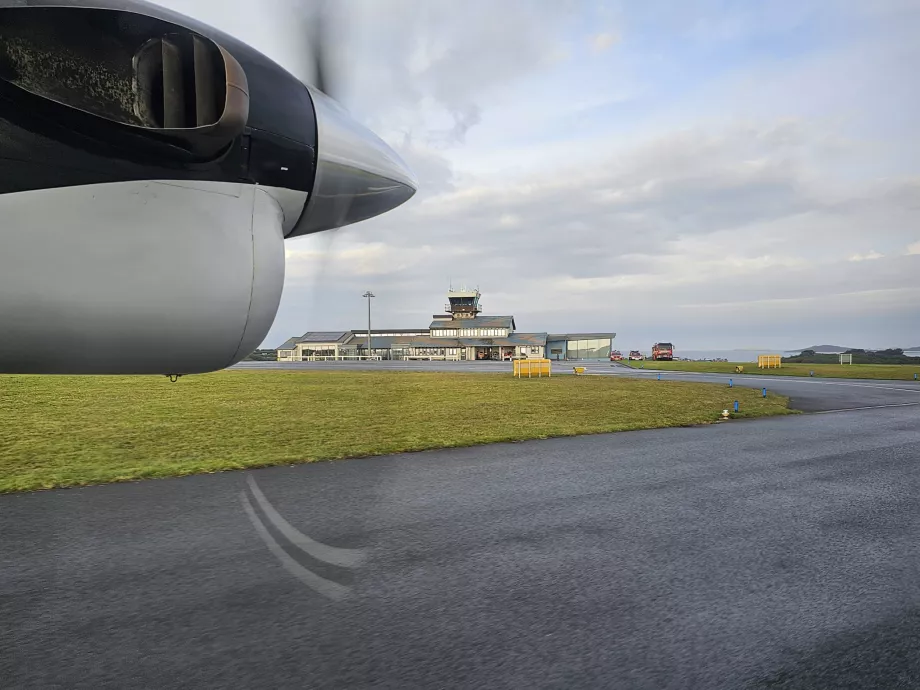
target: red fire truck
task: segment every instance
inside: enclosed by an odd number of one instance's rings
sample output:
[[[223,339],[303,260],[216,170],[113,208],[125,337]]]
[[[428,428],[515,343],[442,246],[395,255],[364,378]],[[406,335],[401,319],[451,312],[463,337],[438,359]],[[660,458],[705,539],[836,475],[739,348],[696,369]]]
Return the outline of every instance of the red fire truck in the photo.
[[[652,360],[667,360],[669,361],[673,359],[673,345],[670,343],[663,342],[659,343],[654,343],[652,350]]]

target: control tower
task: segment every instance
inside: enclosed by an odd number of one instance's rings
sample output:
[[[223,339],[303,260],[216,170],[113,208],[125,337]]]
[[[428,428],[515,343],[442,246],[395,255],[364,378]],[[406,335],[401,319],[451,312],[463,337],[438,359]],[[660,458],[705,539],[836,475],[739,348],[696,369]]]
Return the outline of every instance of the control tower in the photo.
[[[479,303],[481,295],[478,289],[469,290],[462,286],[458,291],[451,288],[448,292],[448,304],[445,305],[445,311],[451,314],[453,319],[465,319],[474,318],[483,310]]]

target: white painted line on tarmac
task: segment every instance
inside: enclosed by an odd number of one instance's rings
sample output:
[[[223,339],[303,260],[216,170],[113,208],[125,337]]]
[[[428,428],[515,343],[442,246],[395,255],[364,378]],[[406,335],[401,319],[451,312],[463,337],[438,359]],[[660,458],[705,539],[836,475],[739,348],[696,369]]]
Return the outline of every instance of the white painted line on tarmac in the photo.
[[[848,408],[843,408],[835,410],[829,410],[813,412],[812,414],[825,414],[854,411],[887,408],[912,406],[916,406],[920,405],[920,402],[912,402],[908,403],[902,403],[882,405]]]
[[[244,489],[240,494],[242,505],[254,528],[269,550],[289,573],[309,587],[329,598],[338,601],[348,596],[350,589],[345,586],[322,577],[305,568],[292,558],[272,536],[257,515]]]
[[[769,379],[742,375],[738,376],[706,372],[695,372],[664,370],[643,370],[621,374],[628,375],[635,373],[654,375],[659,373],[674,376],[700,376],[714,379],[718,378],[742,381],[755,381],[760,383],[769,382],[795,383],[817,385],[832,385],[871,388],[883,390],[890,390],[916,393],[920,394],[920,388],[906,388],[867,383],[853,383],[837,381],[822,381],[809,378],[786,376],[769,378]],[[597,372],[612,375],[619,375],[619,372]]]
[[[282,517],[264,495],[251,473],[246,478],[253,496],[269,520],[292,544],[311,557],[339,567],[354,567],[360,563],[364,556],[360,550],[339,548],[315,541],[295,528]]]
[[[875,384],[853,383],[849,383],[833,381],[817,381],[808,379],[804,380],[798,380],[792,377],[784,377],[781,381],[785,382],[787,378],[790,379],[789,383],[797,383],[819,385],[832,385],[854,387],[872,388],[883,390],[890,390],[916,393],[920,394],[920,389],[894,387]],[[743,380],[752,381],[764,381],[756,377],[744,377]],[[776,381],[776,379],[771,379],[771,381]]]

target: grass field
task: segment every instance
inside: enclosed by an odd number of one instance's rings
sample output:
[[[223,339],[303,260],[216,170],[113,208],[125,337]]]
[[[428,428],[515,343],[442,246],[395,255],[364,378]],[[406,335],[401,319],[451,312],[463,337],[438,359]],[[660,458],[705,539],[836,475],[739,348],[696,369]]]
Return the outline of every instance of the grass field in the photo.
[[[816,377],[880,379],[889,380],[913,380],[915,372],[920,374],[920,365],[910,365],[857,364],[851,365],[823,364],[784,363],[780,369],[758,369],[756,362],[730,363],[726,362],[645,361],[644,369],[665,370],[673,370],[733,374],[736,366],[740,365],[744,366],[744,374],[784,375],[789,376],[809,376],[809,372],[813,370]],[[633,368],[639,368],[639,364],[633,363]]]
[[[712,422],[737,398],[744,416],[787,414],[787,398],[771,395],[763,400],[756,391],[718,385],[567,376],[521,381],[508,375],[393,372],[247,372],[241,371],[186,377],[173,384],[163,377],[118,377],[0,376],[0,492],[6,492],[205,472],[494,442]]]

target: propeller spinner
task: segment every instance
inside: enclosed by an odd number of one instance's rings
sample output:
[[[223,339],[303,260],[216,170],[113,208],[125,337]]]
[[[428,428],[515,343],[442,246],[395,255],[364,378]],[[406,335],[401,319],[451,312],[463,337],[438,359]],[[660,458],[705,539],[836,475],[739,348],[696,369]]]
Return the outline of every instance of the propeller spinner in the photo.
[[[308,203],[303,224],[299,224],[292,236],[336,228],[379,215],[402,204],[413,196],[418,187],[417,179],[399,155],[368,129],[357,123],[335,98],[341,90],[330,67],[333,24],[328,2],[320,2],[309,16],[305,33],[310,39],[306,47],[314,72],[314,85],[309,87],[317,124],[317,153],[316,174],[312,194]]]

